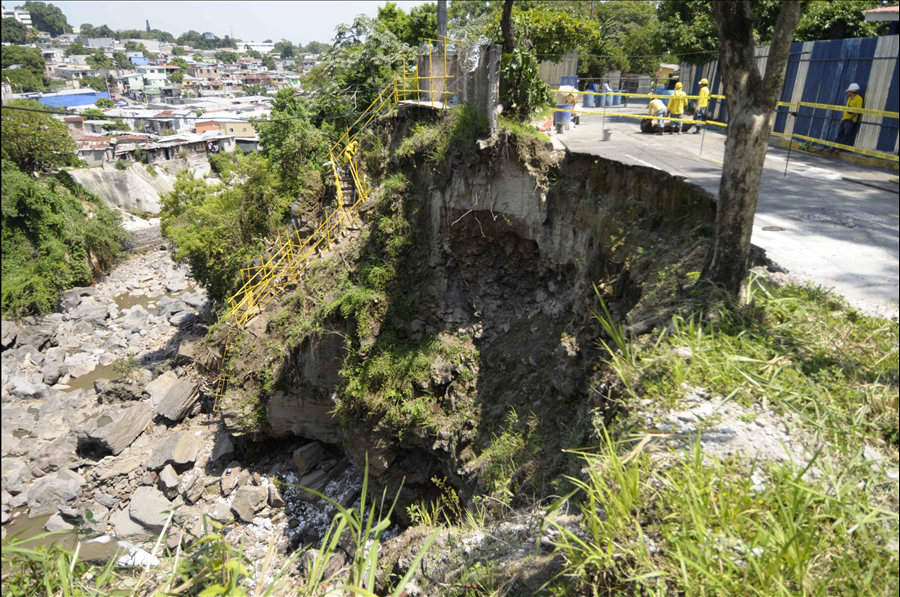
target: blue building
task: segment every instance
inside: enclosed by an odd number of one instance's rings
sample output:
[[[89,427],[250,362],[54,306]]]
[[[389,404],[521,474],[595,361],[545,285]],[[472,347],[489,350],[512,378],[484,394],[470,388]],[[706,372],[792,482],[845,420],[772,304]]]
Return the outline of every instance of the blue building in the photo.
[[[142,56],[130,56],[129,59],[133,66],[145,66],[149,65],[149,58]]]
[[[206,40],[211,40],[215,39],[215,35],[213,33],[209,32],[204,32],[202,37]]]
[[[77,90],[71,90],[52,93],[42,93],[35,96],[29,96],[28,99],[36,100],[43,105],[47,106],[68,108],[93,105],[98,99],[103,98],[109,99],[109,92],[101,92],[88,89],[81,89]]]

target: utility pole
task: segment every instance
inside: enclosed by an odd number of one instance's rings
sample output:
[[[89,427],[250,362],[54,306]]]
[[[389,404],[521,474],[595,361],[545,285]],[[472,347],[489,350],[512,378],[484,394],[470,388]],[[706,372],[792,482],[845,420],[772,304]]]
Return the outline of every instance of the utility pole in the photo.
[[[594,0],[591,0],[590,11],[590,19],[593,20],[594,14]]]
[[[437,7],[437,18],[438,38],[443,41],[447,33],[447,0],[438,0]]]

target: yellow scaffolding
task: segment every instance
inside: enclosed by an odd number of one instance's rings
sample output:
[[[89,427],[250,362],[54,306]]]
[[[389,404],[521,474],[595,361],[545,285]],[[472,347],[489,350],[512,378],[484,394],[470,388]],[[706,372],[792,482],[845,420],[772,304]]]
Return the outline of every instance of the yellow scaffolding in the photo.
[[[388,111],[401,101],[405,101],[412,92],[421,93],[418,77],[408,77],[404,58],[402,78],[395,75],[369,106],[328,151],[336,189],[337,207],[308,238],[301,239],[298,230],[291,234],[278,234],[271,248],[260,257],[258,266],[251,265],[240,270],[241,287],[227,302],[227,311],[223,316],[227,330],[220,363],[220,372],[216,385],[213,412],[220,413],[231,378],[228,372],[228,361],[234,354],[239,333],[253,317],[263,312],[266,306],[287,289],[293,287],[323,252],[329,249],[353,222],[357,220],[359,207],[368,200],[370,190],[356,163],[351,158],[347,163],[355,198],[345,198],[342,178],[335,155],[341,156],[340,147],[355,140],[386,107]],[[439,78],[448,79],[453,77],[446,73],[446,50],[449,39],[445,37],[443,46],[444,60],[444,76],[438,77],[429,75],[429,79]],[[411,89],[407,84],[411,78],[416,78],[416,90]],[[431,42],[437,40],[428,40],[430,67],[432,58]],[[434,93],[448,94],[446,82],[443,92],[434,92],[432,83],[432,106]]]

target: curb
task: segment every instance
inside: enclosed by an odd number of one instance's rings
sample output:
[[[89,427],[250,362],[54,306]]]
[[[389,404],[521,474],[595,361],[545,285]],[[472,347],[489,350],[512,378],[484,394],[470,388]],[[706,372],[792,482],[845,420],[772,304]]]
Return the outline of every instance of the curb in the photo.
[[[806,152],[820,157],[834,159],[865,166],[890,170],[894,172],[900,171],[900,164],[882,159],[840,151],[839,152],[824,154],[820,153]],[[799,142],[782,139],[775,139],[774,141],[783,148],[789,148],[793,151],[803,151]]]

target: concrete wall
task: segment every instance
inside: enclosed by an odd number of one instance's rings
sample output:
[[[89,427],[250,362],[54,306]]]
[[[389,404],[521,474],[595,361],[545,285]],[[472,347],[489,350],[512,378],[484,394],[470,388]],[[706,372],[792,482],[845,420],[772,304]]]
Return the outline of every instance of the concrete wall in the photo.
[[[132,231],[130,236],[123,242],[123,250],[132,254],[141,253],[166,247],[167,241],[161,234],[159,225]]]
[[[69,172],[74,179],[109,205],[135,213],[145,212],[155,214],[160,212],[160,196],[173,190],[176,177],[160,168],[155,168],[156,176],[152,175],[143,164],[131,164],[126,170],[118,170],[111,168],[74,169]]]
[[[461,49],[459,54],[447,54],[446,64],[442,53],[433,51],[431,58],[428,54],[418,56],[416,74],[419,92],[410,95],[406,98],[427,102],[443,102],[452,103],[455,97],[457,103],[465,103],[475,107],[479,115],[488,119],[491,131],[496,131],[500,106],[499,93],[499,71],[502,51],[500,45],[486,45],[475,48]]]

